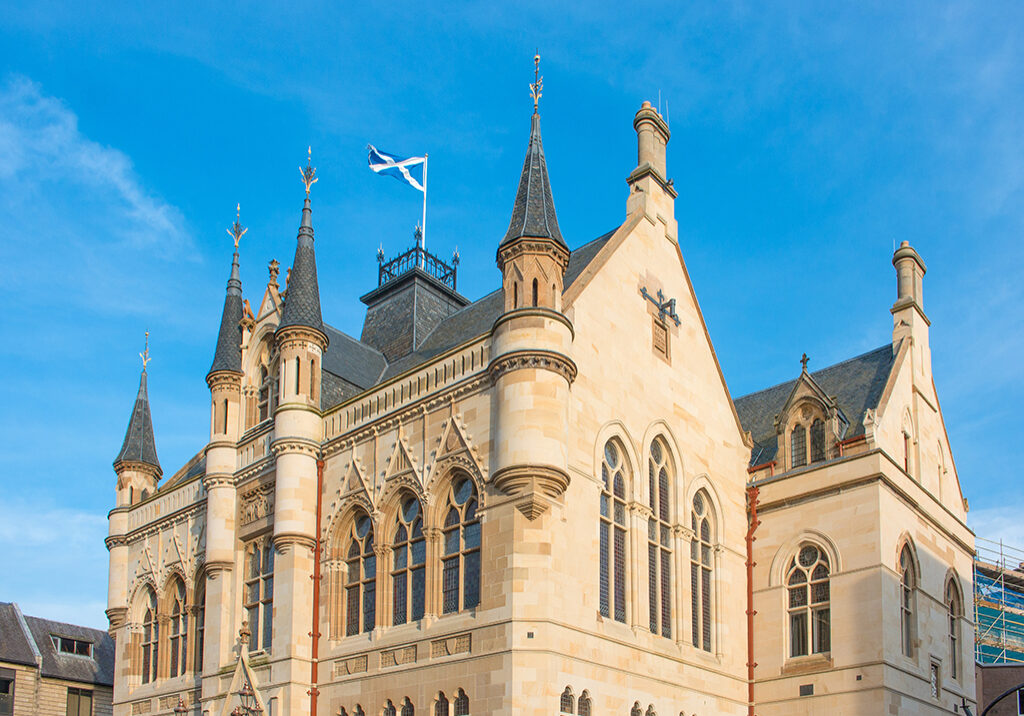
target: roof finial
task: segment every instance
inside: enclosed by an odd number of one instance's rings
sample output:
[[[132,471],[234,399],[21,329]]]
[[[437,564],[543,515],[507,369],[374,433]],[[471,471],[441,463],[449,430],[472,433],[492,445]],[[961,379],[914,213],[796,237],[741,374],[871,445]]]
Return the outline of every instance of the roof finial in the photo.
[[[240,223],[240,202],[236,206],[236,222],[226,231],[234,238],[234,247],[237,253],[239,242],[243,235],[247,232],[247,228],[242,226]]]
[[[308,149],[308,156],[307,167],[303,168],[300,167],[300,173],[301,173],[307,196],[309,195],[311,186],[319,180],[315,175],[316,173],[316,168],[311,166],[311,145]]]
[[[145,347],[144,352],[138,354],[142,358],[143,368],[143,372],[146,372],[147,365],[151,359],[149,355],[148,342],[149,332],[150,331],[146,330],[145,335]]]
[[[805,352],[802,356],[800,360],[802,366],[802,370],[806,373],[808,361],[810,360]]]
[[[539,68],[540,56],[538,51],[535,55],[534,59],[535,67],[535,82],[530,85],[531,95],[534,101],[534,110],[535,114],[538,113],[538,108],[539,100],[542,95],[542,91],[543,77],[539,75]]]

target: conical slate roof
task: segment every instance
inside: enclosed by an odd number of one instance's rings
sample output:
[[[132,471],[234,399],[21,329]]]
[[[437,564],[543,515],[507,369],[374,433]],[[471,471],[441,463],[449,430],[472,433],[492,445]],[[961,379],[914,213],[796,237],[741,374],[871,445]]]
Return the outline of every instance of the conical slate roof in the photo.
[[[282,319],[277,330],[291,326],[303,326],[313,328],[323,333],[323,328],[313,238],[310,200],[307,194],[302,212],[302,219],[297,239],[297,245],[285,299]]]
[[[122,447],[114,462],[115,469],[121,462],[136,462],[150,465],[161,471],[156,450],[147,389],[147,374],[144,368],[141,374],[139,390],[126,432]]]
[[[530,141],[519,184],[510,225],[501,245],[521,237],[550,238],[565,246],[557,221],[548,175],[541,137],[539,114],[535,112],[532,117]]]
[[[233,256],[231,273],[228,284],[214,359],[209,372],[226,371],[241,373],[241,353],[242,331],[240,323],[243,317],[242,286],[239,275],[239,255],[236,250]]]

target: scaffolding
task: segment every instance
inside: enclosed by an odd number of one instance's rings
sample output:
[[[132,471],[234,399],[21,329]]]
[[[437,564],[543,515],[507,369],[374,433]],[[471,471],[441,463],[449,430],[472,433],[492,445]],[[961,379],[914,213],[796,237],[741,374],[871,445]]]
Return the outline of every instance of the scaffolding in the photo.
[[[1024,663],[1024,551],[1005,545],[1002,541],[994,542],[977,537],[974,564],[974,613],[976,629],[975,653],[976,663],[987,664]]]

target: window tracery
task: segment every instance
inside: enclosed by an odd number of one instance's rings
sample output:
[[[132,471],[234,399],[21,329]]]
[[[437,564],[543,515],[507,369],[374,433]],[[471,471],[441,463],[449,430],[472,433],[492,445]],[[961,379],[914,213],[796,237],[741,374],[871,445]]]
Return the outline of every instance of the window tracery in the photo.
[[[914,644],[916,628],[915,604],[917,580],[917,575],[912,553],[909,545],[905,544],[901,549],[899,561],[900,577],[900,620],[902,649],[904,654],[909,657],[914,657]]]
[[[710,501],[703,489],[694,494],[691,516],[691,526],[693,533],[691,544],[691,622],[693,646],[710,652],[712,648],[712,597],[713,551],[712,539],[713,529]]]
[[[173,591],[171,611],[169,626],[170,631],[169,638],[169,676],[173,678],[186,672],[187,652],[188,639],[187,632],[186,594],[184,584],[180,579],[176,579],[172,587]]]
[[[478,503],[476,487],[472,480],[465,476],[460,476],[452,482],[447,498],[447,508],[443,529],[442,588],[442,613],[447,614],[475,607],[479,604],[480,590],[480,563],[481,527],[477,511]]]
[[[438,693],[437,701],[435,701],[434,716],[448,716],[449,710],[449,702],[443,691]]]
[[[421,505],[417,498],[411,495],[403,499],[397,514],[392,550],[393,624],[398,625],[413,621],[417,621],[423,617],[425,606],[425,582],[426,542],[424,537]]]
[[[960,678],[961,619],[963,615],[963,604],[959,589],[954,579],[950,578],[947,583],[945,591],[945,602],[947,611],[948,631],[947,637],[948,641],[950,676],[955,680]]]
[[[376,556],[374,550],[374,539],[372,522],[368,516],[361,514],[352,523],[348,542],[347,559],[346,604],[346,635],[351,636],[363,632],[370,632],[375,627],[376,570]]]
[[[666,637],[672,637],[671,618],[671,573],[672,551],[671,509],[669,483],[668,450],[658,438],[651,444],[648,458],[649,502],[652,514],[648,521],[648,566],[649,624],[651,632]]]
[[[811,455],[810,460],[812,464],[826,460],[826,447],[825,424],[821,418],[816,418],[812,423],[810,430],[810,451]]]
[[[206,597],[205,576],[200,578],[200,584],[196,591],[194,634],[194,655],[193,660],[195,673],[200,674],[203,668],[203,656],[205,632],[205,601]]]
[[[250,651],[271,650],[273,625],[274,559],[274,548],[269,536],[252,541],[246,551],[245,584],[245,606],[249,629],[251,633],[249,644]]]
[[[794,468],[807,465],[807,452],[806,448],[807,434],[806,428],[801,424],[797,423],[793,428],[791,432],[790,443],[791,465]]]
[[[825,552],[813,544],[805,543],[791,560],[787,573],[786,581],[788,598],[790,658],[830,652],[831,647],[830,638],[830,564]]]
[[[603,486],[600,498],[600,572],[599,576],[600,594],[600,611],[602,615],[624,623],[626,619],[626,538],[627,524],[625,459],[622,451],[615,441],[610,440],[605,444],[601,468]]]
[[[570,687],[566,686],[560,697],[559,713],[566,714],[574,714],[575,712],[574,706],[575,706],[573,694]]]
[[[470,712],[469,707],[469,699],[464,690],[460,688],[454,703],[454,716],[469,716]]]
[[[148,586],[145,593],[146,606],[143,618],[142,645],[142,683],[144,684],[156,681],[157,677],[157,671],[159,644],[159,623],[157,619],[157,602],[155,592]]]
[[[577,712],[578,716],[592,716],[592,711],[591,700],[588,691],[584,690],[580,696],[577,705]]]

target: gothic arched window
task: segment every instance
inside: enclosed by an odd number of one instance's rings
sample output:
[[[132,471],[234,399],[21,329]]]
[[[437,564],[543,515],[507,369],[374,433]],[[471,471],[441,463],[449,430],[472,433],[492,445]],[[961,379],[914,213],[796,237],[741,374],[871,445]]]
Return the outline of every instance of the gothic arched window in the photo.
[[[643,716],[642,708],[638,702],[635,702],[630,712],[630,716]]]
[[[917,578],[913,556],[909,545],[904,545],[900,553],[899,563],[900,577],[900,620],[902,649],[904,654],[909,657],[914,657],[914,642],[916,634],[916,621],[915,610]]]
[[[173,678],[186,672],[187,650],[188,639],[187,634],[186,594],[183,582],[178,578],[172,586],[173,590],[171,612],[169,626],[170,631],[169,638],[169,651],[170,657],[169,676]]]
[[[600,498],[600,611],[602,615],[624,623],[626,619],[626,543],[627,518],[626,501],[626,476],[624,456],[619,446],[610,439],[605,445],[601,469],[603,489]]]
[[[672,551],[671,509],[669,487],[668,450],[659,438],[651,444],[648,463],[650,506],[653,516],[649,518],[648,533],[648,573],[650,629],[652,633],[672,637],[671,618],[671,573]]]
[[[205,574],[200,580],[200,584],[196,591],[194,633],[194,671],[198,674],[202,672],[205,629],[205,601],[206,597],[205,578]]]
[[[262,422],[270,417],[270,396],[272,389],[272,381],[267,365],[260,365],[260,380],[258,398],[258,422]]]
[[[469,709],[469,698],[461,687],[460,689],[454,703],[454,716],[469,716],[470,712]]]
[[[694,646],[710,652],[712,648],[712,596],[713,548],[712,541],[713,527],[710,500],[702,489],[694,495],[692,506],[691,525],[694,535],[691,542],[691,616],[692,642]]]
[[[446,614],[475,607],[479,604],[480,590],[480,563],[481,527],[477,512],[478,503],[475,485],[470,478],[463,476],[453,481],[447,500],[447,510],[444,522],[443,533],[444,556],[442,562],[442,612]]]
[[[439,692],[434,708],[435,716],[449,716],[449,702],[444,693],[445,692]]]
[[[151,588],[147,588],[145,597],[146,606],[143,618],[142,645],[142,684],[156,681],[157,674],[159,635],[159,624],[157,618],[157,604],[155,592]]]
[[[269,651],[272,643],[274,572],[274,546],[268,537],[255,540],[249,544],[246,553],[245,586],[245,608],[247,613],[248,627],[251,633],[249,645],[250,651],[264,650]]]
[[[347,570],[346,593],[346,635],[350,636],[358,633],[371,631],[375,625],[376,571],[376,558],[374,550],[374,539],[372,523],[369,517],[364,514],[354,520],[351,529],[346,560]]]
[[[788,594],[790,657],[805,656],[809,654],[828,653],[830,649],[830,567],[827,555],[814,544],[803,544],[798,553],[791,561],[787,573],[786,582]]]
[[[385,707],[383,711],[383,716],[396,716],[396,709],[394,705],[391,700],[388,700]]]
[[[577,706],[577,712],[578,716],[591,716],[592,712],[591,701],[588,691],[584,690],[580,695]]]
[[[392,583],[393,587],[393,624],[398,625],[421,619],[424,615],[425,603],[425,572],[426,544],[423,532],[423,522],[420,501],[415,496],[408,496],[402,500],[396,520],[397,524],[392,547],[393,555]]]
[[[963,604],[959,588],[955,580],[951,578],[947,583],[945,591],[945,602],[947,610],[949,659],[950,676],[954,679],[960,679],[960,671],[961,619],[963,615]]]
[[[791,467],[796,468],[807,464],[806,439],[807,441],[806,429],[803,425],[798,424],[791,430],[790,443]]]
[[[818,418],[812,422],[810,430],[810,443],[811,463],[820,462],[826,460],[825,428],[825,424],[822,419]]]
[[[574,703],[574,698],[570,687],[566,686],[560,697],[560,703],[559,712],[563,714],[575,714]]]
[[[414,716],[415,710],[413,705],[408,697],[405,697],[403,704],[402,704],[400,716]]]

